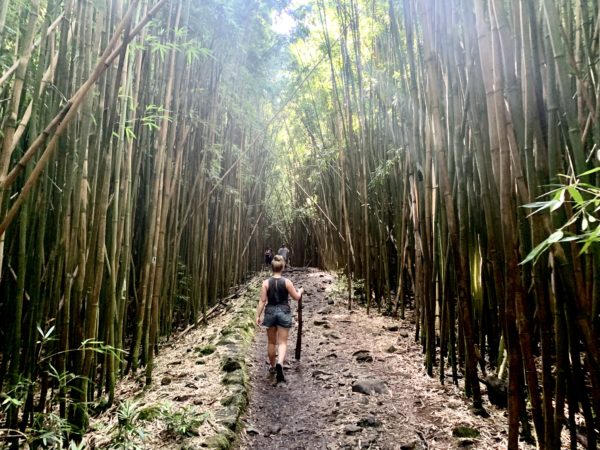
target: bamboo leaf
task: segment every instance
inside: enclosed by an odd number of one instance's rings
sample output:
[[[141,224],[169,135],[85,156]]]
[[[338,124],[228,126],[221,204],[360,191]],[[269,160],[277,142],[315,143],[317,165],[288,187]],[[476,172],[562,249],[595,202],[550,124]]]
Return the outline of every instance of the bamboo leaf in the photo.
[[[546,240],[549,244],[555,243],[560,241],[563,237],[564,236],[564,232],[561,230],[557,230],[549,236]]]
[[[600,167],[596,167],[580,174],[579,176],[581,177],[593,174],[593,173],[600,172]]]
[[[535,263],[540,256],[554,243],[558,242],[564,237],[564,232],[560,230],[557,230],[548,237],[534,248],[520,264],[523,265],[528,263],[532,261]]]
[[[564,202],[566,189],[559,189],[561,190],[557,191],[552,201],[551,200],[552,206],[550,207],[550,211],[553,212],[560,208],[563,204]]]
[[[580,205],[584,204],[584,200],[581,194],[575,186],[568,186],[567,189],[570,195],[577,204]]]

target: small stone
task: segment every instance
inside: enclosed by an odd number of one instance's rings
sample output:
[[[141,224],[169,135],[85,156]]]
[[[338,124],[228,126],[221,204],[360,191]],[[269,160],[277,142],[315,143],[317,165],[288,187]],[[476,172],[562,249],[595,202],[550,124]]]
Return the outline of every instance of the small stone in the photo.
[[[394,353],[398,350],[397,349],[394,345],[392,345],[386,349],[386,352],[389,353]]]
[[[198,389],[197,385],[191,382],[189,382],[185,384],[185,387],[192,389]]]
[[[280,424],[270,424],[268,427],[267,434],[265,435],[273,435],[277,434],[281,431],[282,427]]]
[[[197,365],[204,365],[205,363],[205,361],[203,360],[198,360],[194,363]]]
[[[359,426],[365,428],[369,427],[374,428],[382,426],[382,422],[375,417],[373,416],[368,416],[364,418],[357,422],[357,426]]]
[[[422,441],[420,440],[416,440],[403,444],[401,444],[400,449],[401,450],[425,450],[426,448]]]
[[[400,336],[404,338],[410,337],[409,336],[409,335],[408,331],[404,330],[401,330],[399,333]]]
[[[222,384],[227,385],[243,385],[244,383],[244,374],[242,370],[236,370],[238,371],[230,372],[226,373],[221,380]]]
[[[231,372],[242,369],[240,362],[230,357],[227,357],[223,362],[221,369],[225,372]]]
[[[340,333],[334,330],[333,331],[329,331],[324,333],[323,336],[326,337],[334,339],[341,339],[341,337]]]
[[[352,386],[352,391],[360,393],[367,395],[380,394],[384,394],[389,392],[387,385],[383,381],[375,379],[362,379],[354,382]]]
[[[475,444],[476,441],[474,439],[468,438],[464,438],[459,441],[459,447],[465,447],[463,448],[469,447]]]
[[[252,427],[248,427],[246,430],[246,433],[250,435],[257,435],[260,433],[256,429]]]
[[[312,372],[312,377],[320,379],[329,378],[332,376],[330,373],[320,370],[316,370]]]
[[[369,363],[374,361],[373,357],[370,352],[371,351],[365,350],[359,350],[355,352],[354,351],[353,356],[357,362],[362,363]]]
[[[362,431],[362,428],[356,425],[348,425],[344,427],[344,430],[345,434],[349,435],[353,435],[358,433]]]
[[[329,325],[329,322],[326,320],[322,319],[318,319],[313,321],[314,325],[318,326]]]
[[[461,425],[457,425],[459,426],[454,427],[452,433],[454,437],[463,438],[475,438],[480,436],[480,432],[477,430],[469,426]]]
[[[484,418],[488,418],[489,416],[489,414],[483,406],[477,406],[479,407],[472,406],[470,409],[474,415],[479,416]]]
[[[217,422],[226,428],[233,431],[237,428],[237,426],[238,422],[236,417],[234,416],[230,416],[222,418]]]
[[[214,345],[210,344],[205,346],[196,348],[195,351],[202,355],[209,355],[215,352],[216,351],[216,347]]]
[[[174,401],[181,402],[185,402],[189,400],[194,396],[191,395],[179,395],[175,397],[174,396]]]
[[[507,408],[507,391],[508,389],[507,382],[498,378],[497,376],[493,375],[487,375],[483,381],[486,386],[489,400],[492,404],[501,408]]]
[[[166,385],[170,385],[172,383],[172,379],[169,377],[163,377],[161,381],[161,385],[165,386]]]
[[[332,299],[329,299],[328,301],[328,305],[334,305],[335,303],[336,302]]]

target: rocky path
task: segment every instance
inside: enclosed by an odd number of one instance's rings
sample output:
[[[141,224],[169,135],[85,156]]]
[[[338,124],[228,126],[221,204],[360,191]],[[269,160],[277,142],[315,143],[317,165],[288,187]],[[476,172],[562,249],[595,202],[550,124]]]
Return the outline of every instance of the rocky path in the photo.
[[[349,312],[333,274],[312,269],[297,269],[285,273],[298,287],[305,287],[302,358],[294,361],[297,324],[293,327],[289,342],[285,383],[276,384],[268,372],[265,329],[256,330],[253,319],[259,294],[260,276],[239,287],[212,309],[207,324],[189,327],[163,343],[153,373],[154,383],[146,387],[144,372],[140,371],[121,380],[116,388],[116,399],[111,408],[94,417],[84,441],[89,449],[123,448],[118,442],[127,442],[130,448],[187,450],[207,448],[272,449],[400,449],[408,450],[468,448],[479,449],[506,449],[506,412],[485,404],[491,417],[484,419],[470,413],[468,399],[452,384],[443,386],[425,374],[421,349],[414,339],[414,325],[408,320],[399,321],[373,313],[369,317],[360,306]],[[475,430],[476,436],[455,435],[466,430]],[[128,421],[118,418],[128,411]],[[159,415],[143,412],[161,410]]]
[[[345,303],[335,291],[335,280],[332,274],[313,270],[293,270],[286,274],[297,286],[308,290],[303,299],[304,328],[301,361],[294,360],[297,324],[293,327],[289,343],[285,383],[276,384],[269,374],[266,359],[266,332],[261,330],[254,340],[248,364],[250,375],[250,402],[239,444],[240,449],[447,449],[455,448],[502,449],[506,444],[504,412],[486,404],[491,417],[486,419],[474,416],[469,410],[468,401],[455,386],[442,386],[437,379],[428,378],[423,369],[420,347],[414,341],[414,326],[407,321],[398,321],[375,314],[369,317],[360,309],[349,312]],[[480,435],[473,437],[458,437],[459,426],[475,429]]]

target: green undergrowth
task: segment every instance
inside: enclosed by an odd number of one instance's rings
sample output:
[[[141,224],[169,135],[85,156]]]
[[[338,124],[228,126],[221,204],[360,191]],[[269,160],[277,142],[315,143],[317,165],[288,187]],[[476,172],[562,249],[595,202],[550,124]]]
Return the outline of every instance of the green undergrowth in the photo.
[[[192,406],[179,408],[167,402],[156,404],[145,404],[141,401],[128,399],[121,403],[117,409],[117,423],[110,432],[111,436],[110,444],[104,448],[111,450],[136,450],[145,448],[146,432],[146,425],[151,422],[160,421],[165,425],[166,435],[176,439],[197,436],[199,427],[209,418],[210,413],[201,413]]]

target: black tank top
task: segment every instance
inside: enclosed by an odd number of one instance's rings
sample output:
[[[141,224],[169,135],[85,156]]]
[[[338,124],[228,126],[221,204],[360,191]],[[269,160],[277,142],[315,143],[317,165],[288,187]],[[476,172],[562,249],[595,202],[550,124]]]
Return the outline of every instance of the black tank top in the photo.
[[[286,285],[286,279],[283,277],[277,278],[271,277],[268,281],[268,286],[267,297],[268,299],[267,306],[284,305],[289,305],[288,300],[288,291]]]

